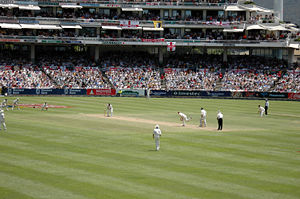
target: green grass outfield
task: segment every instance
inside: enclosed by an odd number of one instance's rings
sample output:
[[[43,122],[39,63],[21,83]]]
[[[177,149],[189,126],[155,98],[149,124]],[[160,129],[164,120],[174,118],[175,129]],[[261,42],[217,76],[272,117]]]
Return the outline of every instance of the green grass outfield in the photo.
[[[8,131],[0,131],[0,199],[107,199],[111,198],[120,199],[146,198],[161,199],[189,199],[193,198],[214,199],[233,199],[237,198],[254,199],[300,199],[300,144],[300,102],[270,101],[270,115],[261,119],[257,112],[258,104],[264,105],[264,101],[244,100],[175,99],[115,98],[79,97],[20,97],[21,103],[28,104],[42,103],[46,101],[51,105],[71,106],[71,108],[53,108],[43,112],[35,107],[5,112]],[[161,150],[156,153],[152,133],[155,123],[160,124],[163,134],[161,138]],[[198,127],[201,106],[208,111],[208,127],[204,129]],[[181,127],[177,111],[181,111],[192,116],[193,120],[185,127]],[[224,114],[224,132],[216,132],[217,124],[216,115],[219,108]],[[105,103],[113,103],[115,118],[103,118],[103,112]],[[8,98],[10,104],[14,98]]]

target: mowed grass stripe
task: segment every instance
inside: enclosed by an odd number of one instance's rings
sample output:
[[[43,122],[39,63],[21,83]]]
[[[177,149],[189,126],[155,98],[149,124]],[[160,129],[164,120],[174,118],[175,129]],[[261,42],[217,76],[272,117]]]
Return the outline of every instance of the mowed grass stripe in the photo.
[[[70,155],[63,155],[67,157],[73,157]],[[80,159],[84,159],[82,157],[78,157],[75,159],[79,158]],[[206,179],[203,181],[207,182],[209,180]],[[265,183],[266,182],[262,182],[261,184]],[[85,162],[88,162],[86,159]],[[114,164],[109,164],[112,165]],[[131,167],[130,165],[129,167]],[[143,167],[143,169],[144,169],[144,168]],[[175,176],[175,175],[174,174],[174,176]],[[281,185],[281,187],[282,187],[282,186]]]
[[[0,186],[6,188],[11,189],[20,194],[25,195],[29,195],[30,197],[37,198],[46,198],[51,199],[55,198],[76,199],[86,199],[86,198],[77,194],[73,194],[72,192],[68,192],[61,189],[58,189],[51,186],[48,186],[42,183],[37,182],[31,179],[38,173],[32,174],[30,179],[26,179],[21,177],[15,176],[17,175],[13,173],[19,170],[11,170],[15,168],[10,166],[12,166],[13,165],[9,165],[10,171],[6,170],[5,173],[1,171],[0,174]],[[2,164],[4,163],[1,163],[0,167],[2,171],[4,168]]]
[[[109,190],[110,189],[117,192],[128,192],[132,194],[134,193],[138,195],[129,195],[128,198],[133,197],[141,197],[145,194],[149,193],[153,194],[157,197],[182,198],[186,198],[187,197],[192,198],[187,191],[187,195],[182,195],[178,193],[174,193],[165,189],[166,184],[170,184],[171,183],[166,181],[162,186],[161,181],[153,180],[153,184],[141,185],[144,183],[134,183],[130,182],[131,178],[121,178],[124,177],[130,177],[130,174],[124,174],[125,171],[119,170],[113,171],[114,175],[107,175],[113,173],[104,174],[109,169],[104,169],[104,167],[85,163],[80,164],[86,166],[83,168],[90,170],[91,167],[97,167],[96,169],[89,172],[82,170],[78,169],[74,169],[56,164],[55,165],[44,161],[23,158],[20,156],[4,156],[6,160],[1,163],[11,165],[8,167],[17,167],[23,170],[29,170],[25,173],[41,173],[49,179],[53,178],[53,180],[57,179],[61,179],[65,181],[70,181],[73,185],[77,183],[88,183],[92,185],[99,186],[99,190],[101,186],[102,186]],[[71,165],[79,165],[75,163],[77,162],[72,162]],[[176,184],[174,183],[169,186],[173,186]],[[79,189],[82,186],[78,185]],[[72,191],[77,193],[77,190]],[[52,176],[48,175],[46,174],[51,174]],[[156,182],[161,182],[157,184]],[[188,188],[187,186],[184,188]],[[22,161],[15,161],[20,160]]]
[[[212,157],[219,158],[217,157],[223,156],[220,158],[232,158],[233,154],[236,157],[238,161],[244,161],[245,157],[245,155],[253,157],[247,157],[246,159],[251,161],[258,162],[259,164],[263,163],[271,166],[271,165],[276,167],[280,166],[280,168],[290,168],[290,170],[299,171],[300,171],[300,169],[296,167],[292,166],[293,167],[289,167],[289,164],[291,164],[291,161],[287,164],[283,161],[274,165],[275,162],[274,162],[270,160],[265,160],[267,155],[268,154],[262,154],[262,152],[253,154],[249,153],[250,151],[251,153],[251,148],[248,150],[244,152],[244,151],[238,148],[234,150],[226,146],[220,149],[215,147],[217,145],[205,145],[205,143],[201,143],[202,148],[201,150],[206,152],[206,155]],[[54,145],[57,149],[61,147],[64,148],[66,147],[66,143],[62,143],[62,144],[51,141],[52,140],[48,141],[48,139],[44,137],[42,137],[42,141],[39,137],[35,139],[34,140],[31,136],[27,141],[35,143],[39,143],[44,142],[43,146]],[[191,146],[192,141],[187,141],[185,142],[182,138],[180,146],[187,148],[191,148],[190,150],[191,151],[195,150],[194,149],[193,145],[192,148]],[[220,151],[224,150],[224,148],[228,148],[227,149],[225,154],[216,154]],[[68,148],[72,149],[77,145],[70,145],[72,146],[68,146]],[[175,146],[174,150],[178,150],[178,146],[174,145]],[[197,149],[198,145],[194,145]],[[273,157],[269,154],[269,158]],[[282,157],[284,160],[284,156],[279,156]],[[132,139],[129,136],[128,139]],[[238,152],[243,154],[237,154]],[[296,166],[298,162],[295,162]],[[110,143],[113,142],[109,140]],[[23,135],[21,136],[25,136],[27,135]],[[82,148],[84,147],[80,147],[78,148]],[[124,137],[121,138],[124,139]],[[103,141],[106,142],[106,140]]]
[[[154,190],[158,191],[159,196],[161,197],[178,198],[182,198],[177,191],[175,196],[169,193],[165,196],[164,195],[165,190],[166,189],[162,190],[157,187],[153,188],[151,188],[151,183],[150,186],[148,184],[145,188],[146,190],[150,190],[153,195],[154,191]],[[81,175],[81,172],[77,170],[75,175],[77,176],[81,176],[78,180],[83,180],[84,182],[85,178],[90,183],[92,178],[95,178],[95,175],[90,176],[89,174],[85,173],[82,176]],[[160,179],[154,179],[153,183],[157,182],[164,183],[159,185],[160,188],[167,188],[165,184],[170,184],[170,179],[167,181],[163,181]],[[35,162],[31,164],[27,167],[39,169],[43,168],[43,165],[40,165],[39,162]],[[96,181],[99,186],[99,181],[105,180],[104,181],[106,182],[111,180],[111,178],[105,178],[102,174],[100,178]],[[224,193],[233,192],[233,191],[224,190],[220,190],[220,187],[216,189],[213,189],[214,192],[221,191],[220,195],[221,194],[224,195]],[[206,180],[208,179],[197,179],[191,182],[193,182],[200,181],[201,183],[205,181],[206,186],[210,182]],[[64,170],[63,174],[64,173],[63,175],[68,175],[68,169],[67,171],[60,167],[58,168],[59,172]],[[230,196],[227,198],[233,197],[237,198],[236,197],[241,194],[234,193],[236,194],[230,195],[232,194],[226,195]],[[196,183],[198,184],[194,185],[197,190],[201,190],[201,186],[196,186],[200,183]],[[109,185],[114,187],[115,185],[121,183],[118,181],[113,183],[115,184],[113,185]],[[47,172],[48,172],[50,168],[51,171],[51,166],[47,165]],[[126,186],[133,186],[132,184],[128,183],[127,182]],[[236,185],[238,189],[243,188],[242,186]],[[46,176],[49,179],[51,179],[51,176]],[[178,184],[175,181],[173,185]],[[188,197],[191,198],[191,197],[187,195],[184,197]],[[143,191],[144,195],[147,192]],[[179,185],[182,187],[184,184]],[[61,178],[66,181],[63,177]],[[293,198],[291,197],[285,197],[288,198]],[[45,176],[46,175],[44,173],[43,176]],[[36,173],[36,169],[34,172]],[[76,182],[72,182],[73,184]],[[224,184],[222,184],[223,188]],[[252,198],[254,197],[250,197],[248,198]],[[136,186],[135,189],[133,190],[136,190]],[[124,189],[124,187],[121,188]]]
[[[5,188],[0,186],[0,191],[1,195],[0,198],[5,199],[15,198],[26,199],[34,199],[34,198],[28,195],[20,193],[20,192],[14,190],[8,189],[10,188]]]
[[[29,172],[39,171],[36,175],[51,174],[47,177],[53,180],[57,178],[56,169],[61,169],[71,176],[78,171],[89,173],[89,178],[93,179],[95,183],[90,183],[87,177],[85,182],[67,177],[66,183],[74,181],[77,186],[87,187],[90,191],[96,188],[97,178],[92,178],[92,175],[114,177],[116,181],[108,180],[111,185],[128,180],[129,184],[121,185],[114,194],[112,189],[107,189],[106,194],[112,198],[128,197],[149,198],[156,198],[160,196],[157,192],[164,190],[163,194],[164,198],[173,198],[176,194],[168,196],[168,192],[178,193],[179,197],[192,198],[292,198],[299,195],[298,176],[297,162],[296,149],[299,136],[297,126],[293,125],[297,122],[293,117],[271,116],[267,118],[259,118],[256,112],[257,102],[253,101],[171,99],[150,99],[150,103],[141,98],[55,98],[49,98],[52,102],[74,107],[70,109],[52,109],[47,112],[42,112],[35,109],[24,109],[20,111],[7,112],[7,123],[10,127],[7,133],[0,137],[2,156],[1,160],[8,169],[11,165],[13,170],[18,170],[22,174],[23,166]],[[119,122],[89,118],[81,118],[77,113],[97,113],[107,102],[111,102],[117,108],[115,114],[134,116],[146,119],[156,118],[162,121],[175,121],[179,123],[177,114],[172,113],[179,109],[199,115],[197,107],[203,106],[209,111],[209,125],[215,124],[215,108],[220,101],[224,105],[225,117],[225,127],[236,129],[243,128],[241,132],[227,132],[223,135],[212,135],[211,132],[177,128],[172,127],[163,129],[162,150],[158,153],[151,151],[155,146],[151,137],[153,125]],[[277,114],[274,109],[284,103],[286,113],[297,116],[297,112],[290,110],[298,107],[297,103],[271,102],[273,112]],[[145,187],[152,188],[144,194],[140,194]],[[121,191],[132,184],[134,188],[126,191]],[[36,100],[35,98],[23,98],[28,102]],[[90,197],[87,193],[82,194],[78,192],[79,196]],[[52,168],[51,172],[47,173],[47,165]],[[26,167],[20,163],[29,161]],[[255,133],[254,129],[265,129]],[[199,124],[195,119],[191,124]],[[101,198],[95,194],[92,198]],[[67,168],[73,170],[68,173]],[[160,191],[151,193],[155,189]],[[289,128],[291,131],[282,131]],[[23,150],[24,154],[17,152]],[[35,167],[32,171],[30,166]],[[73,189],[69,187],[67,191]],[[99,167],[103,170],[98,171]]]

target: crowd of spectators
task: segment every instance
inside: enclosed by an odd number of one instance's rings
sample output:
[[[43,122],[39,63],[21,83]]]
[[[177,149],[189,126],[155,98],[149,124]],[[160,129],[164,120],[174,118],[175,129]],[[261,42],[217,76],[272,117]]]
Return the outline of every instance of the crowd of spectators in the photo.
[[[51,69],[49,68],[45,69],[46,74],[50,76],[51,78],[55,83],[57,88],[71,88],[78,89],[82,88],[91,89],[103,89],[110,88],[110,84],[105,82],[105,81],[99,68],[97,67],[77,67],[79,68],[65,69],[67,68]]]
[[[273,91],[278,92],[300,92],[300,68],[297,68],[297,69],[293,71],[289,71],[285,73],[282,77],[277,83]]]
[[[233,91],[292,92],[300,92],[300,69],[297,65],[290,68],[281,60],[263,58],[252,56],[228,56],[228,62],[224,63],[220,62],[222,56],[194,55],[175,55],[167,57],[163,66],[159,65],[156,58],[146,53],[141,53],[132,52],[125,55],[117,52],[110,54],[104,54],[102,59],[96,63],[91,61],[81,54],[71,53],[53,53],[49,50],[49,55],[38,56],[37,62],[34,64],[22,58],[18,59],[1,56],[0,63],[0,85],[11,88],[110,88],[127,88],[181,90]],[[104,76],[102,70],[105,71]]]
[[[219,81],[219,77],[218,73],[212,72],[207,72],[203,71],[195,72],[191,70],[176,70],[176,69],[171,72],[165,74],[166,84],[166,89],[169,90],[203,90],[212,91],[216,90],[217,82]]]
[[[157,70],[149,68],[131,68],[125,67],[127,68],[110,68],[106,73],[106,74],[111,82],[113,84],[115,88],[126,89],[146,89],[151,88],[149,89],[157,90],[161,89],[161,85],[160,72]]]
[[[12,88],[55,88],[55,86],[48,76],[42,72],[39,68],[28,66],[27,67],[26,65],[21,67],[17,66],[11,67],[6,67],[0,66],[0,83],[3,87]]]

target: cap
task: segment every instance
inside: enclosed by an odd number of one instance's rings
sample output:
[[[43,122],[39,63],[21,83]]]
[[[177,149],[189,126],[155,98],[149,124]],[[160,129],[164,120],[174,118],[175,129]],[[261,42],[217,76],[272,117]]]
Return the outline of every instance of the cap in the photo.
[[[158,123],[157,125],[156,123],[155,128],[157,128],[158,130],[159,126]]]

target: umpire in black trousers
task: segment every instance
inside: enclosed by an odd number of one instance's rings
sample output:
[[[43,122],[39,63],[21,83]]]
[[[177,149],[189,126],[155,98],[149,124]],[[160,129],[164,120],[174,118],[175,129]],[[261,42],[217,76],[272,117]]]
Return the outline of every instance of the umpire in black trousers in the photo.
[[[223,126],[223,113],[222,115],[221,111],[218,111],[217,117],[218,123],[218,130],[222,130]]]

